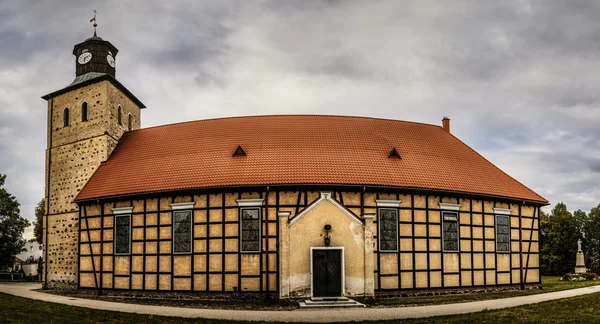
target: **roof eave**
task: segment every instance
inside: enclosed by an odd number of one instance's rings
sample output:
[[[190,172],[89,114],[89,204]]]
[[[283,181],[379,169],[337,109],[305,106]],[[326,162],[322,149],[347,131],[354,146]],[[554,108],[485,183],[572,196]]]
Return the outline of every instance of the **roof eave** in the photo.
[[[41,98],[48,100],[52,98],[65,93],[81,87],[89,85],[106,80],[112,83],[120,90],[126,95],[137,105],[141,108],[146,108],[146,106],[136,97],[121,83],[115,78],[108,74],[106,74],[101,76],[94,78],[72,85],[66,87],[43,96]]]

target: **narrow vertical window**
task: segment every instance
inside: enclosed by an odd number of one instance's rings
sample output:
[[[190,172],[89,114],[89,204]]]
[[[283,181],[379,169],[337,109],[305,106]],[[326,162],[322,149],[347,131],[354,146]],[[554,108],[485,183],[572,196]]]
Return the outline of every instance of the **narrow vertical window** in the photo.
[[[83,102],[81,108],[81,121],[87,121],[88,119],[88,106],[87,102]]]
[[[126,255],[130,254],[131,232],[131,214],[120,214],[115,216],[115,224],[114,228],[115,234],[114,233],[115,241],[115,255]]]
[[[377,219],[379,227],[379,231],[378,235],[379,239],[379,252],[394,252],[398,251],[398,208],[379,208],[378,211],[379,214]]]
[[[70,122],[70,117],[69,108],[65,108],[63,114],[63,126],[65,127],[69,126]]]
[[[120,105],[118,107],[118,113],[117,115],[118,123],[121,127],[122,125],[122,109]]]
[[[458,252],[459,250],[458,220],[458,212],[453,212],[443,211],[442,214],[443,230],[442,234],[443,238],[443,247],[445,252]]]
[[[250,207],[248,208],[240,208],[240,216],[241,222],[240,231],[241,236],[240,251],[243,252],[260,252],[261,224],[261,207]]]
[[[496,252],[510,252],[510,223],[508,215],[496,215],[496,231],[495,235],[496,241]]]
[[[173,212],[173,253],[191,253],[192,249],[192,233],[191,229],[192,225],[192,210],[178,210]]]
[[[131,131],[133,128],[133,123],[132,116],[129,112],[128,117],[128,131]]]

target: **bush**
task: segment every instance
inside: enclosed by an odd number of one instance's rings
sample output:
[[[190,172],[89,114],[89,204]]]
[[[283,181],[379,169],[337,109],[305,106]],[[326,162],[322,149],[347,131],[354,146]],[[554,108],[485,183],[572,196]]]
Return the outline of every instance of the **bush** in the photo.
[[[600,279],[597,274],[596,274],[592,272],[588,272],[584,273],[570,273],[563,276],[560,280],[563,281],[594,281]]]

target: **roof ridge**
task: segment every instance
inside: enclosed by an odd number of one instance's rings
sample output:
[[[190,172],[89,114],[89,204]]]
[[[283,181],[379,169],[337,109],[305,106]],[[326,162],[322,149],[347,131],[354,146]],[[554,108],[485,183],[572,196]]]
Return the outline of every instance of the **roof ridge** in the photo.
[[[413,124],[436,127],[442,128],[440,125],[430,124],[421,122],[402,120],[387,118],[381,118],[365,116],[350,116],[344,115],[322,114],[265,114],[261,115],[232,116],[222,117],[218,117],[188,121],[178,122],[141,128],[140,129],[129,131],[132,132],[141,131],[145,130],[171,126],[204,122],[208,121],[212,121],[234,119],[266,118],[285,117],[329,117],[349,119],[361,119],[378,120]]]

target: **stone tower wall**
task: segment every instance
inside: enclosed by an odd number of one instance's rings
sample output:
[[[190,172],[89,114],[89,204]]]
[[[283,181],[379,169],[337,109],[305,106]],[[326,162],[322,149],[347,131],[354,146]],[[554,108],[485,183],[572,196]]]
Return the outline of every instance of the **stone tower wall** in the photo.
[[[45,225],[44,232],[48,227],[46,244],[47,254],[48,287],[77,287],[79,210],[78,206],[73,200],[101,163],[107,159],[118,143],[119,139],[127,129],[127,116],[131,112],[133,129],[140,129],[140,109],[126,96],[108,81],[103,81],[79,88],[48,100],[48,148],[46,152],[46,191],[48,216]],[[88,121],[81,121],[81,108],[83,101],[88,103]],[[65,127],[63,116],[65,107],[70,109],[70,125]],[[117,112],[119,104],[122,108],[122,125],[117,124]]]

